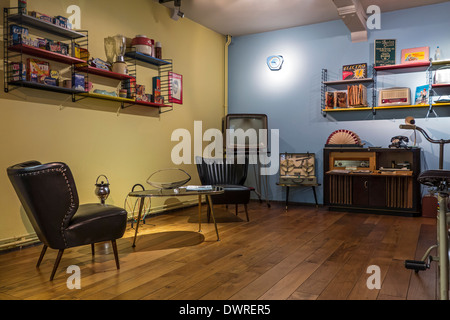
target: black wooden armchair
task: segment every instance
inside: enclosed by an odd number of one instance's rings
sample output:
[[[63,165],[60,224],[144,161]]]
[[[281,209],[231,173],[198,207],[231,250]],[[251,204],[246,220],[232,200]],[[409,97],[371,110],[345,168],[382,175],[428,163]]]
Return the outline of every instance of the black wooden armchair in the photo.
[[[44,245],[37,264],[39,266],[48,247],[59,250],[50,278],[53,279],[64,250],[68,248],[90,244],[92,248],[92,254],[94,254],[94,243],[106,241],[111,241],[114,253],[117,269],[120,269],[116,240],[122,237],[126,228],[127,218],[127,212],[122,208],[98,203],[84,204],[80,205],[75,182],[69,167],[63,163],[57,162],[45,164],[35,161],[27,161],[7,168],[8,176],[27,215],[40,240]]]
[[[213,204],[235,204],[236,216],[238,213],[238,204],[244,204],[247,221],[249,221],[249,218],[247,205],[250,199],[250,194],[251,188],[244,186],[245,181],[247,177],[248,165],[248,158],[245,158],[245,163],[238,163],[237,158],[227,163],[226,158],[220,159],[210,159],[197,157],[197,169],[201,183],[204,185],[210,185],[224,187],[224,194],[216,195],[211,196]]]

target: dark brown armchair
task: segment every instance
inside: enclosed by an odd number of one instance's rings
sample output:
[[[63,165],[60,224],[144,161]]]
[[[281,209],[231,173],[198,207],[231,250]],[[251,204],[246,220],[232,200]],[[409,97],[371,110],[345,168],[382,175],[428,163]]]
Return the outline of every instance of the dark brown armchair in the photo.
[[[244,163],[238,163],[237,159],[227,162],[226,158],[220,159],[211,159],[196,157],[197,169],[201,183],[204,185],[210,185],[223,187],[225,193],[211,196],[213,204],[235,204],[236,212],[236,216],[238,213],[238,204],[244,204],[247,221],[249,221],[249,218],[247,205],[250,199],[250,194],[251,188],[244,186],[245,181],[247,177],[248,167],[248,159],[246,156]]]
[[[117,269],[120,269],[116,240],[122,237],[126,228],[127,218],[127,212],[122,208],[98,203],[84,204],[80,205],[74,179],[70,170],[66,164],[58,162],[45,164],[35,161],[27,161],[7,168],[8,176],[27,215],[40,240],[44,245],[37,264],[39,266],[48,247],[59,250],[58,255],[49,280],[53,279],[63,253],[65,249],[73,247],[91,244],[93,255],[94,243],[106,241],[111,241],[114,253]]]

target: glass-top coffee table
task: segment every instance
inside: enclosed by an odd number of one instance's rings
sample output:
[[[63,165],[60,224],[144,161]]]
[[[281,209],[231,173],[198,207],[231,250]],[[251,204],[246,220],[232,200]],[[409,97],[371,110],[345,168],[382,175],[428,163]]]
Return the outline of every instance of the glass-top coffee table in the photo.
[[[186,187],[181,187],[173,189],[160,189],[137,191],[130,192],[128,196],[140,198],[139,205],[139,212],[137,220],[134,238],[132,247],[135,247],[135,244],[139,226],[140,221],[142,214],[144,203],[145,198],[162,197],[194,196],[198,196],[199,233],[201,230],[201,202],[203,194],[206,198],[215,227],[218,242],[220,240],[217,225],[215,220],[213,208],[213,204],[211,199],[211,195],[220,194],[224,192],[223,188],[213,186],[209,188],[205,186],[188,186]]]

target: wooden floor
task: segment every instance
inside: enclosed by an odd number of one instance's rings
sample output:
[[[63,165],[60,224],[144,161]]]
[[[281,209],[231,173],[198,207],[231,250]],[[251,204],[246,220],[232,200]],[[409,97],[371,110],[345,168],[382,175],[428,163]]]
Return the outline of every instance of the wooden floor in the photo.
[[[35,267],[42,245],[0,254],[0,300],[13,299],[120,299],[195,300],[202,299],[215,300],[238,299],[242,300],[317,299],[337,300],[378,299],[436,299],[436,267],[433,263],[431,269],[417,274],[404,268],[404,259],[420,258],[428,247],[435,242],[435,219],[401,217],[328,211],[327,209],[292,205],[286,213],[282,204],[273,203],[271,208],[257,202],[249,204],[250,222],[246,221],[242,207],[238,218],[234,214],[234,209],[218,205],[215,209],[221,240],[217,242],[213,224],[208,224],[203,216],[202,233],[198,233],[198,212],[196,207],[189,208],[150,218],[140,229],[136,248],[131,248],[133,231],[129,225],[124,238],[117,241],[121,266],[120,270],[116,269],[111,246],[104,243],[95,245],[96,255],[92,257],[90,246],[67,249],[52,283],[49,278],[57,250],[48,250],[39,270]],[[81,268],[81,289],[68,290],[66,282],[70,274],[65,272],[71,264]],[[379,265],[381,273],[381,289],[368,290],[367,284],[369,265]]]

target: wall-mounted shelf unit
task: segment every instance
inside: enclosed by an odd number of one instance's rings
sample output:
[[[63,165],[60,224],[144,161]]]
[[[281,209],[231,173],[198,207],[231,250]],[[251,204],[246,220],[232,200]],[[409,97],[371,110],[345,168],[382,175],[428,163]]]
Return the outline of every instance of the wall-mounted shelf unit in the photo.
[[[433,101],[433,97],[437,96],[441,97],[442,96],[450,96],[450,83],[435,83],[434,77],[437,71],[442,68],[445,69],[450,69],[450,60],[435,60],[437,61],[432,61],[428,70],[428,82],[430,86],[429,94],[429,102],[431,107],[429,112],[434,112],[434,107],[446,107],[450,106],[450,103],[448,98],[443,102],[439,102]]]
[[[140,53],[132,52],[134,53],[126,53],[127,61],[126,61],[129,68],[129,74],[122,74],[111,71],[84,65],[76,65],[74,69],[78,72],[84,72],[87,76],[87,82],[89,79],[89,75],[93,75],[102,77],[121,81],[128,80],[137,80],[137,75],[136,60],[146,63],[146,66],[150,65],[155,66],[158,70],[158,74],[161,78],[163,69],[164,70],[164,66],[170,66],[170,72],[172,69],[172,62],[154,58]],[[77,101],[82,99],[89,98],[100,99],[118,102],[120,103],[120,108],[122,109],[137,105],[155,108],[158,108],[160,113],[171,111],[173,108],[171,104],[150,102],[151,101],[141,101],[129,98],[125,98],[103,94],[88,92],[73,95],[73,101]],[[161,108],[168,108],[171,110],[161,110]],[[168,101],[168,99],[164,101]]]
[[[156,108],[172,107],[169,105],[145,101],[141,101],[129,98],[125,98],[103,94],[96,93],[92,92],[75,92],[73,96],[73,102],[78,101],[82,99],[89,98],[105,100],[114,101],[120,103],[122,109],[130,107],[134,105],[138,105]],[[123,81],[129,79],[135,79],[135,76],[117,73],[102,69],[84,65],[82,66],[75,66],[75,70],[78,72],[83,72],[87,74],[89,80],[89,75],[94,75],[115,80]]]
[[[3,23],[4,57],[4,91],[7,92],[14,88],[23,87],[69,94],[79,93],[83,91],[69,88],[42,83],[23,77],[22,71],[22,67],[14,73],[11,69],[11,63],[17,63],[25,67],[28,58],[36,58],[43,59],[62,64],[70,68],[70,75],[66,78],[71,78],[74,72],[73,65],[86,61],[69,55],[76,39],[79,45],[87,48],[88,42],[88,32],[71,30],[39,19],[25,14],[19,13],[17,8],[4,8],[3,12],[4,16]],[[33,46],[26,44],[22,35],[18,35],[14,39],[10,28],[14,25],[23,30],[28,30],[29,34],[40,36],[52,37],[52,41],[58,41],[67,47],[67,54],[60,53]]]
[[[431,112],[435,113],[433,108],[437,106],[441,107],[450,106],[450,102],[438,103],[432,101],[432,96],[443,95],[450,95],[450,83],[443,83],[435,84],[433,78],[434,72],[440,68],[448,66],[450,69],[450,60],[441,60],[437,61],[431,61],[413,62],[402,64],[383,66],[373,66],[373,78],[354,80],[328,81],[326,68],[322,70],[322,85],[321,94],[322,102],[321,111],[324,116],[330,112],[366,111],[371,110],[375,116],[377,110],[402,109],[421,109],[426,108],[428,109],[426,117],[428,117]],[[377,106],[377,78],[380,72],[387,74],[396,74],[414,72],[426,72],[429,86],[429,104],[389,106]],[[325,97],[327,86],[337,87],[340,86],[344,86],[353,83],[373,84],[372,106],[367,107],[343,108],[325,109]]]
[[[375,103],[375,83],[373,78],[364,78],[345,80],[340,80],[328,81],[328,73],[327,69],[322,69],[321,97],[322,100],[321,105],[321,112],[324,117],[329,112],[338,112],[361,111],[368,111],[372,110]],[[367,100],[368,106],[350,106],[343,108],[327,108],[325,103],[327,91],[328,93],[328,88],[330,88],[334,91],[342,91],[347,90],[348,86],[352,85],[356,85],[360,84],[363,85],[367,88],[371,89],[370,88],[372,85],[372,103],[369,102],[369,95],[367,95]]]
[[[152,106],[156,105],[160,106],[160,113],[164,113],[173,110],[173,103],[169,102],[169,96],[170,82],[169,75],[173,70],[173,63],[172,59],[160,59],[143,54],[133,50],[126,53],[125,56],[128,62],[133,65],[130,69],[130,74],[137,78],[137,65],[138,63],[146,67],[156,68],[158,72],[158,77],[160,78],[161,88],[161,95],[164,100],[164,104],[156,104],[151,102],[139,101],[138,105],[143,105]],[[162,111],[161,108],[165,108]]]
[[[22,87],[68,94],[72,95],[73,102],[88,98],[107,100],[120,103],[120,109],[126,108],[136,105],[157,108],[162,113],[173,110],[173,105],[169,101],[169,73],[173,68],[172,59],[162,60],[133,51],[126,54],[127,64],[129,68],[129,75],[117,73],[87,65],[87,61],[73,56],[71,54],[75,45],[88,50],[88,31],[72,30],[53,24],[26,14],[19,13],[18,7],[4,9],[4,21],[3,26],[4,48],[4,91],[8,92],[14,88]],[[47,61],[65,65],[65,67],[57,66],[59,68],[70,69],[70,74],[66,79],[71,80],[75,73],[85,73],[85,84],[89,83],[89,76],[93,76],[120,81],[137,80],[137,62],[147,67],[157,68],[161,83],[161,94],[164,98],[164,103],[156,103],[91,92],[87,92],[87,86],[82,90],[47,84],[42,83],[34,79],[27,79],[10,69],[10,63],[16,62],[26,67],[27,58],[38,58]],[[52,41],[61,41],[68,45],[67,55],[47,50],[41,47],[36,47],[28,44],[20,37],[14,39],[11,30],[11,25],[15,25],[21,28],[29,29],[29,34],[44,37],[53,36]]]
[[[427,71],[430,65],[430,61],[422,61],[420,62],[412,62],[401,64],[382,66],[378,66],[374,67],[374,77],[378,77],[378,72],[383,72],[391,74],[403,73],[414,72],[420,72]],[[430,104],[420,104],[418,105],[409,105],[387,106],[377,106],[373,109],[378,110],[398,109],[415,108],[426,108],[430,109]]]
[[[89,83],[90,75],[93,75],[109,79],[117,80],[117,84],[124,80],[131,79],[135,79],[132,76],[114,72],[90,66],[85,64],[79,64],[75,66],[75,71],[86,74],[85,78],[87,83]],[[135,100],[106,94],[102,94],[93,92],[87,92],[85,91],[81,93],[75,94],[72,97],[73,102],[79,101],[88,98],[113,101],[120,103],[122,108],[125,103],[131,103]]]

